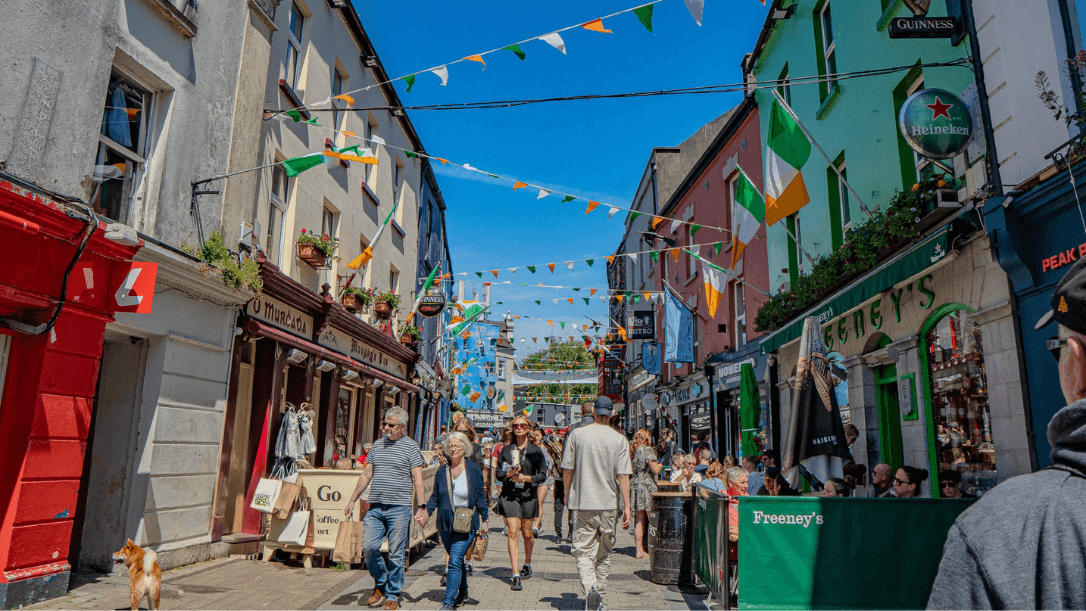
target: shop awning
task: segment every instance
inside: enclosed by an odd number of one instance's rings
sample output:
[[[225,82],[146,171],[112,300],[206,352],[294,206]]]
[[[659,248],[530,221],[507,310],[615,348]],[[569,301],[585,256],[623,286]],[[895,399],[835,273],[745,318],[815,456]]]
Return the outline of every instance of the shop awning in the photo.
[[[801,315],[784,327],[761,340],[762,353],[767,354],[800,337],[805,319],[810,316],[819,317],[823,324],[836,317],[849,311],[897,284],[920,273],[948,256],[948,232],[950,225],[948,224],[935,233],[902,254],[863,276]]]
[[[379,370],[361,363],[345,355],[322,347],[314,343],[281,330],[250,318],[245,323],[245,327],[253,334],[275,339],[279,342],[320,358],[337,364],[366,376],[397,386],[403,390],[416,392],[420,389],[415,385]]]

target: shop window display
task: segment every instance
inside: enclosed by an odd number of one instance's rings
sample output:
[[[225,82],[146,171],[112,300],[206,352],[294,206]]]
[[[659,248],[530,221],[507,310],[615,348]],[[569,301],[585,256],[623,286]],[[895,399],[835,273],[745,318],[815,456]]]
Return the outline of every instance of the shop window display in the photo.
[[[983,351],[980,328],[968,319],[968,312],[962,311],[943,317],[927,335],[928,355],[932,389],[932,406],[939,469],[953,469],[963,473],[963,490],[979,496],[998,483]]]
[[[836,352],[830,352],[827,356],[833,367],[831,367],[831,378],[834,383],[834,390],[843,423],[848,424],[850,421],[850,406],[847,380],[837,375],[838,371],[844,372],[845,368],[842,363],[843,359],[842,355]]]

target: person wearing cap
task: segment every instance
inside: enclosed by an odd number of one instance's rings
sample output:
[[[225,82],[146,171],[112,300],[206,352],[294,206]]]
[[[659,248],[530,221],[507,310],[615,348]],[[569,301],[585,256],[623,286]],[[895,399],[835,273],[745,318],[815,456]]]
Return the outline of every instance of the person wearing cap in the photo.
[[[955,470],[947,469],[939,472],[939,482],[940,494],[942,498],[953,499],[974,499],[979,498],[962,490],[962,474]]]
[[[622,529],[628,529],[631,521],[630,480],[632,469],[629,453],[629,444],[625,437],[609,426],[613,408],[611,400],[606,397],[598,397],[593,404],[594,424],[573,429],[567,439],[561,462],[565,484],[565,506],[574,512],[574,527],[571,532],[572,549],[586,602],[585,610],[595,611],[602,608],[610,569],[610,555],[614,544],[620,494],[622,503]]]
[[[928,602],[928,609],[1005,608],[1086,609],[1086,487],[1086,257],[1075,263],[1058,284],[1051,299],[1052,310],[1045,314],[1034,327],[1039,331],[1055,322],[1054,335],[1046,344],[1055,361],[1061,389],[1067,404],[1052,417],[1047,432],[1053,465],[1037,472],[1008,479],[986,493],[956,519],[947,536],[942,560]]]

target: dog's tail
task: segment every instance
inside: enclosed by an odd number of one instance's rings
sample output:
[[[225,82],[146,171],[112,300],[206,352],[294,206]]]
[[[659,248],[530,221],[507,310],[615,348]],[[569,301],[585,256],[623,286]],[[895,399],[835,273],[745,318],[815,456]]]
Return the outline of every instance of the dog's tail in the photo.
[[[145,575],[150,575],[152,572],[157,559],[157,553],[153,550],[146,550],[143,559],[143,571]]]

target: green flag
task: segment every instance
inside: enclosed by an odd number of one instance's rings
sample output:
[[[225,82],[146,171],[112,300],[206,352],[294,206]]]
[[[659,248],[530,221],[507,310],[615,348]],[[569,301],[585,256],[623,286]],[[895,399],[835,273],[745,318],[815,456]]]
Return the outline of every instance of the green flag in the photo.
[[[535,302],[537,305],[541,305],[541,300],[535,300]]]
[[[590,298],[583,298],[584,302],[585,300],[586,305],[589,305],[590,303]]]
[[[409,158],[417,158],[418,156],[417,154],[411,151],[404,151],[405,155]]]
[[[302,115],[300,110],[296,109],[291,109],[293,110],[288,110],[285,114],[289,117],[295,122],[300,122],[302,119]]]
[[[514,53],[519,59],[523,61],[526,56],[524,52],[521,49],[518,44],[514,44],[502,48],[502,50],[508,50]]]
[[[527,268],[530,272],[534,274],[536,270],[536,266],[527,266]]]
[[[650,254],[651,258],[654,263],[658,263],[658,252],[656,251],[651,251]]]
[[[574,196],[568,195],[560,202],[563,203],[567,203],[576,199]]]
[[[594,259],[587,259],[585,260],[589,267],[592,267],[593,265]]]
[[[696,232],[703,227],[703,226],[696,224],[692,224],[690,227],[689,233],[692,238]]]
[[[398,80],[402,80],[407,83],[407,87],[406,92],[410,92],[416,80],[414,75],[410,75],[403,77]]]
[[[754,438],[757,431],[761,415],[761,411],[757,379],[752,366],[748,363],[743,363],[741,367],[740,392],[740,406],[739,410],[741,431],[741,456],[756,456],[762,453],[762,449],[755,444]]]
[[[640,21],[649,32],[652,32],[652,21],[653,5],[649,4],[635,9],[633,11]]]
[[[735,205],[733,209],[733,215],[735,226],[733,237],[732,268],[735,265],[744,248],[754,237],[766,216],[766,204],[761,195],[740,166],[739,175],[735,183]]]
[[[524,414],[526,415],[530,415],[536,406],[533,404],[529,405],[527,405],[524,410]]]
[[[564,322],[560,322],[561,328],[564,329],[566,323]]]
[[[316,126],[321,126],[317,121],[315,117],[306,121],[305,122],[305,123]]]
[[[632,222],[637,218],[642,215],[640,212],[631,212],[629,216],[629,222]]]
[[[282,162],[285,174],[289,177],[293,177],[308,169],[322,165],[326,159],[322,153],[314,153],[304,156],[288,159]]]
[[[465,384],[461,390],[461,394],[465,396],[466,396],[470,395],[471,391],[471,387],[469,384]]]
[[[476,271],[478,272],[474,272],[477,276],[477,277],[481,278],[482,276],[482,272],[480,271]]]
[[[580,288],[575,287],[571,289],[574,290],[572,291],[578,292],[582,289]]]
[[[719,243],[714,244],[713,249],[714,247],[715,254],[719,255],[722,249],[723,243],[721,242],[717,242]]]

